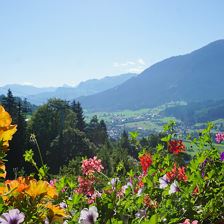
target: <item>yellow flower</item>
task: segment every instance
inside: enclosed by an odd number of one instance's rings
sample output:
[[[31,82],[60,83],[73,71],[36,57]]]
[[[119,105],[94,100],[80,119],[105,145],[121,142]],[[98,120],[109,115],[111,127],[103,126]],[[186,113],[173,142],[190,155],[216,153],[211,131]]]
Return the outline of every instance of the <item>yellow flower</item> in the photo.
[[[47,193],[47,195],[51,198],[56,198],[58,196],[57,191],[55,187],[50,185],[51,184],[48,184]]]
[[[0,162],[0,167],[1,173],[0,174],[0,178],[5,178],[6,176],[6,168],[3,162],[1,160]]]
[[[29,184],[29,188],[26,191],[26,193],[30,196],[35,199],[36,197],[41,195],[43,196],[47,194],[48,183],[46,181],[38,180],[40,181],[32,180],[31,180]]]
[[[52,211],[55,217],[55,215],[59,216],[66,217],[66,211],[65,213],[64,209],[60,208],[60,206],[51,204],[52,203],[48,203],[46,206],[46,208],[47,208],[51,211]]]
[[[8,141],[12,140],[12,137],[17,130],[17,126],[15,125],[11,125],[6,129],[0,129],[0,140],[3,141],[3,145],[4,147],[8,147],[9,145]]]
[[[0,188],[0,194],[5,202],[6,202],[12,195],[14,199],[15,198],[20,197],[20,198],[24,195],[24,191],[28,188],[27,181],[25,178],[21,177],[20,177],[16,180],[6,180]]]
[[[64,218],[68,216],[67,215],[64,209],[60,208],[60,206],[51,204],[52,203],[49,203],[46,205],[46,209],[47,207],[49,211],[48,213],[48,217],[50,221],[50,223],[55,223],[55,222],[59,223],[63,223]]]
[[[8,112],[6,112],[4,108],[1,106],[0,107],[0,128],[6,128],[10,125],[12,121],[11,117]]]
[[[9,143],[7,142],[11,140],[13,135],[16,131],[17,130],[16,127],[18,126],[14,125],[11,125],[12,120],[11,117],[8,112],[6,112],[4,108],[1,105],[0,107],[0,142],[1,140],[3,145],[2,145],[4,149],[8,148],[9,144]]]

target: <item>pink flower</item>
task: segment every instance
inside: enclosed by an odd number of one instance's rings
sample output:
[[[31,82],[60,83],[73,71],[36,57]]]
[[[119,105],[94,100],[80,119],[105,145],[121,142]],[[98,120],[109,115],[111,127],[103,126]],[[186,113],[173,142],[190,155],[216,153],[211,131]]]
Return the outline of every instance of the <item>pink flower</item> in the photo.
[[[192,221],[192,223],[190,221],[190,219],[186,219],[183,223],[179,223],[181,224],[198,224],[198,221],[196,220]]]
[[[224,133],[220,133],[220,132],[216,134],[216,138],[215,138],[217,143],[222,143],[220,142],[224,141]]]
[[[52,179],[54,180],[50,180],[49,184],[53,187],[54,187],[57,181],[57,179]]]
[[[102,168],[103,169],[105,168],[103,167],[100,159],[96,159],[98,158],[95,156],[93,158],[87,159],[82,161],[82,173],[85,175],[91,175],[95,173],[96,172],[101,172]]]
[[[94,178],[84,177],[79,176],[78,178],[79,186],[77,190],[76,191],[77,193],[84,194],[88,196],[92,196],[94,193],[94,184],[95,180]]]

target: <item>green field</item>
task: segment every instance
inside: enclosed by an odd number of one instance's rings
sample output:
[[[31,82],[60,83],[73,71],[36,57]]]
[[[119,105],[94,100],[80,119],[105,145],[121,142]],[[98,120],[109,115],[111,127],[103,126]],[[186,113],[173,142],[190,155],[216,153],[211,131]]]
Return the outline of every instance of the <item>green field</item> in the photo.
[[[126,110],[111,112],[91,112],[85,111],[85,118],[88,123],[95,114],[99,120],[103,119],[106,123],[108,130],[114,129],[117,130],[117,134],[121,133],[124,129],[128,131],[135,131],[139,132],[141,136],[146,136],[148,133],[157,132],[157,133],[162,131],[164,124],[168,123],[171,120],[175,120],[177,124],[177,128],[178,128],[181,134],[184,129],[190,134],[194,134],[195,132],[203,130],[207,126],[207,122],[201,123],[197,123],[191,126],[183,124],[184,123],[174,117],[165,117],[161,116],[161,112],[165,110],[166,108],[176,106],[177,104],[182,105],[186,104],[183,102],[179,102],[175,103],[171,103],[163,105],[159,107],[153,108],[147,108],[136,110]],[[218,131],[223,129],[224,125],[224,119],[219,119],[211,122],[214,124],[214,128],[212,131],[213,134],[217,133]],[[221,148],[223,151],[223,147],[217,145],[217,147]],[[192,148],[192,153],[194,153],[194,148]],[[186,145],[189,145],[188,141]]]
[[[184,143],[186,147],[186,152],[192,156],[194,156],[198,151],[198,149],[196,145],[187,140],[185,140]],[[224,144],[214,144],[215,148],[216,146],[220,152],[223,152],[224,150]],[[206,147],[205,148],[206,150]]]

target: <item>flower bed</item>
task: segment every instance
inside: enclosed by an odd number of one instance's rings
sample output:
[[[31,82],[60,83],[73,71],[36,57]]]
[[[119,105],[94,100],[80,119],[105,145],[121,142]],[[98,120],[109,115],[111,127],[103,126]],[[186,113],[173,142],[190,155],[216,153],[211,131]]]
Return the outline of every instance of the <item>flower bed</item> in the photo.
[[[20,177],[14,180],[5,180],[6,174],[4,160],[9,146],[9,142],[16,131],[16,125],[11,125],[11,116],[0,106],[0,175],[1,179],[0,192],[0,223],[8,223],[12,224],[23,223],[82,223],[86,224],[97,223],[147,223],[151,224],[162,223],[182,223],[186,224],[207,223],[219,224],[224,223],[224,203],[223,199],[224,191],[224,152],[220,153],[213,144],[210,132],[212,127],[211,123],[197,138],[191,142],[197,146],[198,151],[190,162],[184,161],[183,157],[187,150],[181,139],[177,139],[173,123],[167,124],[164,130],[166,136],[162,138],[163,144],[159,144],[152,153],[142,148],[137,165],[125,175],[120,176],[108,177],[103,173],[104,168],[97,157],[82,160],[82,175],[73,178],[63,177],[47,181],[46,166],[37,169],[39,178],[35,180],[34,176]],[[36,166],[31,150],[25,154],[25,159]],[[221,144],[224,138],[222,133],[218,133],[215,138]],[[134,139],[135,145],[139,147],[138,140]]]

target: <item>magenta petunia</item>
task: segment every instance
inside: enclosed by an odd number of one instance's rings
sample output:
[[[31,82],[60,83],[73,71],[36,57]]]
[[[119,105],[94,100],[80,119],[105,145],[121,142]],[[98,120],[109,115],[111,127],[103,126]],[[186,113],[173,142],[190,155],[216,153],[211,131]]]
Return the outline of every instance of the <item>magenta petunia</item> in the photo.
[[[217,143],[222,143],[220,142],[224,141],[224,133],[218,132],[220,133],[217,133],[215,138]]]

